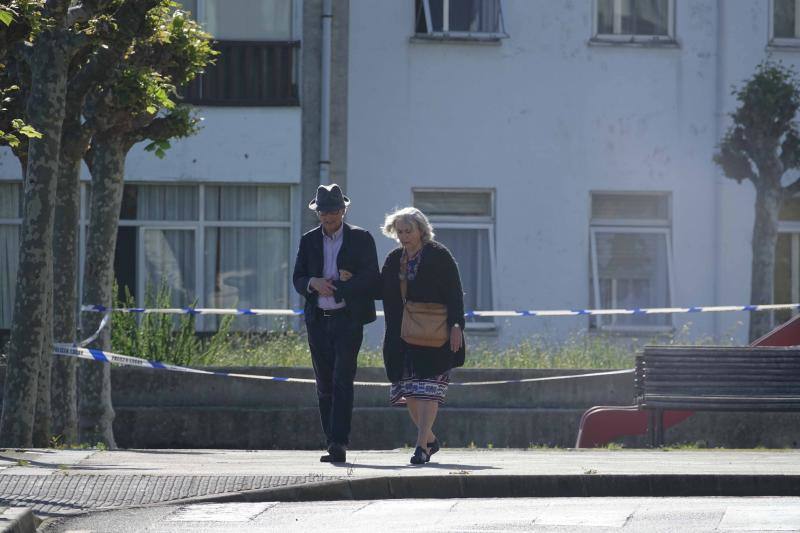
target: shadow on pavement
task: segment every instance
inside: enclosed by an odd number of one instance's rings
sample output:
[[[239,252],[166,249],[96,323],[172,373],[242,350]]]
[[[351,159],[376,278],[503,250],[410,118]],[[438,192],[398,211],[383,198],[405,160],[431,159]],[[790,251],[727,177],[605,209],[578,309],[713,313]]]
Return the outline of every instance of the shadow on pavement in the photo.
[[[397,471],[409,469],[422,469],[429,468],[453,470],[455,469],[462,470],[484,470],[497,469],[499,467],[482,465],[474,465],[454,463],[427,463],[424,465],[403,464],[399,465],[375,465],[363,463],[354,463],[347,462],[343,463],[331,463],[331,465],[340,468],[355,469],[390,470]]]

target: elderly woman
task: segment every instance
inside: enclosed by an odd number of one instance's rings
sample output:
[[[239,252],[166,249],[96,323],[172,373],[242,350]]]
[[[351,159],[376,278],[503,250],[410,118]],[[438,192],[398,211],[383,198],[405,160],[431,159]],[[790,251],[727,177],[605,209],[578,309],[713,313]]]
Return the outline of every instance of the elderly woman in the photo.
[[[383,351],[386,372],[391,383],[390,400],[393,405],[406,405],[411,418],[418,430],[415,450],[410,462],[414,464],[425,464],[441,447],[432,429],[439,407],[443,402],[448,388],[450,369],[464,365],[465,358],[463,290],[457,265],[448,248],[433,240],[433,228],[425,215],[416,208],[408,207],[387,215],[382,231],[386,236],[397,240],[402,245],[387,255],[381,272],[382,292],[386,324]],[[412,344],[400,338],[405,301],[442,304],[446,310],[446,328],[444,343],[436,346],[423,346]]]

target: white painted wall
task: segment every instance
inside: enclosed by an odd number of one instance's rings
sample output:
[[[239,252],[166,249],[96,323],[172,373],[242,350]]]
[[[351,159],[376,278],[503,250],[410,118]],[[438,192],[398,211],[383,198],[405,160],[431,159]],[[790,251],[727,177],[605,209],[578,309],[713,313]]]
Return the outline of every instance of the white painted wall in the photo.
[[[197,135],[173,142],[164,159],[158,159],[153,153],[144,151],[145,143],[140,143],[132,149],[126,162],[126,179],[140,181],[153,181],[291,183],[299,183],[301,158],[301,111],[299,107],[198,107],[197,112],[203,119],[202,128]]]
[[[410,42],[413,29],[413,2],[351,1],[349,87],[348,192],[359,209],[350,220],[374,230],[393,206],[411,204],[411,187],[497,187],[497,309],[559,309],[589,307],[589,243],[590,191],[670,191],[673,199],[674,305],[748,304],[753,188],[722,178],[711,159],[725,122],[720,122],[718,113],[733,110],[728,87],[751,74],[754,65],[764,57],[767,40],[767,2],[677,1],[676,13],[677,48],[589,45],[592,30],[592,3],[588,1],[505,0],[502,5],[509,38],[497,45]],[[544,332],[556,340],[587,326],[585,318],[538,319],[520,318],[501,322],[501,341],[506,342]],[[744,342],[746,313],[734,313],[718,319],[707,315],[675,315],[677,329],[690,322],[691,336],[711,336],[732,331]],[[381,257],[393,246],[386,238],[376,237]],[[717,35],[718,5],[723,4],[723,34]],[[784,59],[797,62],[795,52]],[[722,37],[722,55],[716,51]]]
[[[301,109],[297,107],[197,107],[197,114],[204,119],[198,135],[173,141],[163,160],[144,150],[147,142],[137,144],[130,152],[126,161],[126,179],[137,181],[271,183],[299,183],[301,172]],[[0,179],[21,180],[19,164],[8,148],[0,148]],[[84,167],[84,177],[88,178],[88,173]]]

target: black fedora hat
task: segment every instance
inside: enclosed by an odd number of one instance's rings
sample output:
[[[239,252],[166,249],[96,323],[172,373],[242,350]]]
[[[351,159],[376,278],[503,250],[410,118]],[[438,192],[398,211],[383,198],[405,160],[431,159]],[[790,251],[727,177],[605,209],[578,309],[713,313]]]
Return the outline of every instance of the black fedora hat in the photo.
[[[349,205],[350,201],[348,197],[344,196],[340,187],[336,184],[332,184],[328,186],[320,185],[317,190],[316,197],[309,202],[308,206],[311,210],[320,211],[332,211],[344,208]]]

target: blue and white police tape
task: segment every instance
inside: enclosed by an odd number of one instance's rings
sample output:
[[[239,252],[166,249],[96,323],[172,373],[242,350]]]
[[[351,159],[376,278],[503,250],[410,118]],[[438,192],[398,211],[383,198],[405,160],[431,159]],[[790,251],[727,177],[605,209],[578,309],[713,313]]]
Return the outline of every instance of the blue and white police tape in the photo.
[[[134,357],[101,350],[84,348],[69,344],[61,343],[55,343],[53,349],[53,355],[72,357],[109,363],[153,369],[240,378],[282,382],[315,384],[314,379],[231,373],[227,372],[202,370]],[[477,386],[562,380],[634,373],[634,369],[619,370],[559,376],[505,380],[470,382],[461,383],[457,382],[450,383],[451,386]],[[390,383],[357,381],[353,384],[360,386],[378,386],[383,387],[390,386]]]
[[[465,313],[465,317],[545,317],[607,315],[636,315],[680,313],[705,313],[714,312],[800,310],[800,303],[785,304],[746,305],[730,306],[702,306],[650,308],[610,309],[534,310],[493,310],[485,311],[473,310]],[[262,309],[202,308],[189,307],[177,308],[110,308],[99,305],[83,305],[82,310],[88,312],[113,312],[149,314],[153,313],[170,314],[215,315],[298,316],[303,314],[303,310],[283,309]],[[378,311],[378,316],[383,315],[382,311]]]

